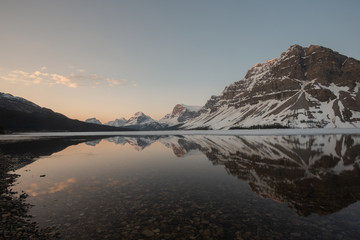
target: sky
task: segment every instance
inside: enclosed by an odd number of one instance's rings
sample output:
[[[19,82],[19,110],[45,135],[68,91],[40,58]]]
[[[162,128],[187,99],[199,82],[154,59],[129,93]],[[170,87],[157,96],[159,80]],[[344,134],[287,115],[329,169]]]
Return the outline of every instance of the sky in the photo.
[[[0,0],[0,91],[22,97],[39,105],[64,114],[71,118],[83,120],[94,116],[104,123],[121,117],[130,118],[136,112],[141,111],[155,119],[159,119],[171,111],[174,106],[179,103],[198,106],[203,106],[212,95],[219,95],[227,85],[242,79],[253,65],[278,57],[292,45],[297,44],[307,47],[312,44],[328,47],[344,55],[360,59],[360,1],[356,0],[293,1],[219,0],[180,0],[176,1],[162,0],[132,0],[126,1],[56,0]]]

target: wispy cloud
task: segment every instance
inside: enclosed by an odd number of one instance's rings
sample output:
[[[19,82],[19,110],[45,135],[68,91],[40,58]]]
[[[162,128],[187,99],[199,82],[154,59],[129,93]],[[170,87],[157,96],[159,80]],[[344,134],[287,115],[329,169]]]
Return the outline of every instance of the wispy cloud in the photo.
[[[21,83],[27,85],[45,84],[46,85],[64,85],[71,88],[75,88],[85,86],[95,87],[98,86],[126,86],[124,85],[136,86],[136,82],[129,82],[125,79],[117,79],[111,78],[96,74],[86,74],[84,69],[78,69],[74,67],[70,67],[74,72],[67,75],[57,73],[53,73],[47,72],[47,68],[44,66],[39,70],[32,72],[28,72],[21,70],[14,70],[4,75],[0,75],[0,79],[14,83]]]
[[[83,69],[77,68],[73,66],[69,66],[69,69],[73,70],[79,73],[84,73],[85,71],[85,69]]]

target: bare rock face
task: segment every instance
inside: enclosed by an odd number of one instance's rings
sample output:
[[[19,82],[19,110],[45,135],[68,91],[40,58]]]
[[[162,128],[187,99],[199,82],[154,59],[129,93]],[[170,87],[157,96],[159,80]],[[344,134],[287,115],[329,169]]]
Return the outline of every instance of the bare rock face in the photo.
[[[185,109],[186,108],[182,105],[181,104],[177,104],[173,109],[173,110],[170,116],[173,117],[179,116]]]
[[[360,61],[347,57],[327,48],[315,45],[304,47],[297,45],[293,45],[279,57],[263,63],[256,64],[248,71],[245,78],[226,87],[220,96],[213,96],[200,111],[200,115],[184,125],[185,128],[192,128],[205,127],[215,129],[223,129],[270,125],[289,127],[360,127]]]

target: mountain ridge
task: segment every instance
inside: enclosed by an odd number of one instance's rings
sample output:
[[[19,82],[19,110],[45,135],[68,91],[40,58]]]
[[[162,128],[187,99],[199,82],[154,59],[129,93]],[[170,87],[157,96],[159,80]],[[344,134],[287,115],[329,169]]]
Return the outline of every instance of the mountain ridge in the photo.
[[[87,131],[117,131],[132,130],[125,128],[119,128],[83,122],[78,120],[68,118],[67,116],[39,106],[34,103],[23,98],[14,96],[8,93],[0,93],[0,132],[38,131],[80,131],[78,132]]]
[[[131,117],[128,120],[124,118],[117,119],[104,123],[104,125],[113,126],[119,127],[126,126],[136,129],[145,130],[162,130],[175,129],[183,124],[183,123],[192,118],[196,115],[198,111],[201,107],[199,106],[191,106],[183,104],[176,104],[174,107],[172,112],[166,115],[158,121],[154,119],[142,112],[137,112]],[[100,121],[93,117],[85,120],[92,123],[102,124]]]

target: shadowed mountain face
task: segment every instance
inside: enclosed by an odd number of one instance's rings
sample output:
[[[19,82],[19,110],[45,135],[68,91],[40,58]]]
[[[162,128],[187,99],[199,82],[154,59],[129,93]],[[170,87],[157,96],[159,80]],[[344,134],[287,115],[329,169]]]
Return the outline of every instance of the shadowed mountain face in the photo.
[[[138,151],[140,151],[158,141],[172,150],[177,157],[183,157],[191,151],[200,151],[215,165],[222,165],[228,173],[247,182],[258,195],[263,198],[268,198],[285,203],[300,215],[305,216],[315,213],[321,215],[332,214],[360,200],[360,136],[350,135],[295,136],[194,136],[121,136],[104,139],[120,146],[128,144]],[[64,149],[69,146],[83,142],[90,146],[95,146],[102,141],[99,137],[95,138],[72,138],[42,139],[13,142],[0,142],[0,151],[2,155],[15,156],[18,161],[17,167],[21,167],[42,156],[47,156]]]
[[[90,123],[68,118],[64,115],[55,112],[50,109],[41,107],[27,100],[20,97],[15,97],[10,94],[2,93],[0,91],[0,133],[3,131],[41,131],[76,131],[80,132],[89,131],[117,131],[132,130],[128,128],[121,128]]]

